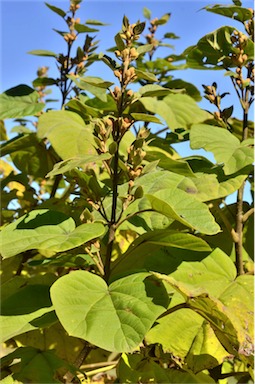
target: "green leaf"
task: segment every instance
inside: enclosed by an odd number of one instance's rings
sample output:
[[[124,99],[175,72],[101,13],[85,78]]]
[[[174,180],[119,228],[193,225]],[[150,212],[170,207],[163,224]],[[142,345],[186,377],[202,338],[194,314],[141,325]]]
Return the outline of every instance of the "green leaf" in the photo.
[[[185,52],[187,59],[187,64],[189,68],[200,69],[217,70],[224,69],[228,67],[236,67],[236,65],[230,56],[231,55],[237,52],[231,41],[230,37],[236,29],[232,27],[225,26],[218,29],[206,35],[198,41],[197,45],[189,47]],[[249,38],[245,47],[244,48],[244,52],[248,57],[249,60],[253,60],[254,44]]]
[[[46,176],[47,177],[51,177],[59,174],[63,174],[77,167],[88,166],[89,163],[96,164],[100,164],[105,160],[107,160],[111,158],[111,156],[108,152],[107,154],[95,155],[97,156],[91,155],[83,156],[75,158],[71,158],[55,164],[53,170],[49,172]]]
[[[116,352],[131,351],[138,346],[158,316],[162,313],[167,304],[168,298],[164,286],[160,284],[147,273],[141,273],[132,275],[121,279],[114,282],[108,287],[104,280],[97,275],[84,271],[75,271],[58,279],[53,285],[51,289],[51,296],[58,318],[70,336],[78,337],[88,341],[93,344],[107,350]]]
[[[192,84],[181,79],[175,79],[168,81],[165,85],[166,87],[172,89],[184,89],[188,96],[192,97],[195,101],[199,101],[198,102],[202,100],[202,98],[198,89]]]
[[[60,212],[42,209],[32,211],[16,220],[16,221],[6,226],[0,233],[1,242],[0,247],[3,258],[11,257],[27,250],[34,249],[45,250],[43,251],[61,252],[74,248],[87,242],[104,234],[104,227],[102,224],[94,223],[83,224],[75,228],[75,223],[73,219]]]
[[[51,150],[47,150],[45,144],[40,141],[37,137],[35,133],[19,136],[5,143],[1,146],[1,150],[2,156],[10,154],[13,162],[17,168],[26,174],[40,179],[46,175],[52,168],[55,162]]]
[[[159,124],[162,124],[162,122],[155,116],[147,114],[141,113],[131,113],[131,116],[137,121],[151,122]]]
[[[45,50],[31,50],[33,51],[29,51],[28,54],[36,55],[37,56],[53,57],[57,57],[59,56],[55,53],[51,51]]]
[[[140,23],[139,23],[135,25],[133,29],[133,33],[136,35],[139,35],[144,31],[146,23],[144,22]]]
[[[253,16],[251,10],[247,8],[242,7],[240,3],[239,5],[241,6],[229,5],[230,6],[219,5],[207,6],[203,8],[207,10],[207,11],[237,20],[243,23],[247,20],[251,19]]]
[[[154,24],[157,25],[162,25],[167,23],[171,15],[171,13],[167,13],[160,18],[161,19],[156,20]]]
[[[0,341],[4,342],[16,336],[35,329],[37,327],[31,324],[32,321],[41,317],[47,313],[52,312],[53,307],[47,307],[39,309],[34,312],[27,314],[11,316],[0,316],[0,325],[2,331]]]
[[[45,105],[44,103],[38,103],[39,94],[33,89],[26,85],[20,85],[10,89],[6,91],[0,95],[0,119],[16,118],[35,115],[43,109]]]
[[[156,363],[157,355],[155,358],[148,353],[148,356],[141,354],[131,354],[133,355],[122,354],[122,356],[117,367],[117,372],[119,380],[121,380],[121,383],[150,383],[148,382],[157,383],[173,383],[177,384],[182,383],[190,383],[188,384],[198,383],[205,384],[210,383],[214,383],[213,379],[208,376],[204,374],[200,374],[196,375],[192,372],[187,370],[182,369],[170,368],[163,368],[161,364]]]
[[[233,278],[236,272],[233,264],[229,274],[230,259],[222,252],[216,250],[206,259],[202,261],[211,275],[205,270],[199,272],[199,263],[194,264],[193,271],[191,265],[187,264],[183,266],[171,276],[162,276],[162,279],[172,286],[184,298],[187,308],[191,309],[204,318],[211,326],[220,342],[229,353],[235,354],[241,353],[244,360],[249,361],[252,353],[252,348],[251,346],[253,337],[252,314],[251,310],[252,306],[253,279],[249,276],[240,276],[233,282]],[[160,327],[151,331],[154,335],[160,331]],[[169,313],[169,321],[172,321],[171,317],[173,313]],[[153,273],[158,277],[161,276],[157,273]],[[182,273],[186,270],[186,277]],[[218,281],[215,285],[215,277]],[[242,298],[246,299],[242,304]],[[163,323],[166,325],[167,318]],[[193,284],[197,279],[197,284]],[[223,281],[227,276],[227,280]]]
[[[52,305],[49,294],[49,286],[41,284],[34,284],[32,285],[28,285],[20,288],[19,290],[2,301],[1,306],[1,316],[8,316],[29,314],[38,310],[44,307],[51,307]]]
[[[191,254],[194,250],[198,258],[197,253],[208,253],[211,249],[209,245],[203,240],[193,235],[172,230],[165,229],[161,230],[154,230],[139,236],[130,246],[127,251],[116,260],[112,268],[112,272],[114,276],[128,271],[141,270],[163,272],[172,272],[172,268],[176,268],[176,262],[180,262],[183,260],[182,253],[177,250],[184,250],[183,255],[187,254],[187,250]]]
[[[107,102],[107,100],[106,89],[107,89],[114,84],[114,83],[106,81],[100,78],[96,77],[92,77],[86,76],[88,77],[82,77],[78,78],[74,76],[68,76],[79,88],[87,91],[91,93],[97,97],[103,102]]]
[[[110,25],[109,24],[104,23],[97,20],[88,19],[85,23],[86,24],[100,26]]]
[[[173,156],[172,156],[167,152],[162,149],[152,145],[150,145],[145,147],[146,153],[145,160],[150,162],[152,161],[159,160],[158,165],[162,168],[181,175],[186,176],[194,177],[194,174],[192,170],[187,161],[186,161],[182,159],[173,159]]]
[[[202,148],[213,153],[218,164],[224,163],[223,169],[226,175],[232,174],[253,163],[254,159],[253,152],[250,141],[244,140],[241,144],[235,136],[225,129],[204,124],[197,124],[192,126],[190,137],[190,144],[192,149]]]
[[[115,40],[117,48],[119,51],[123,51],[125,48],[126,47],[125,44],[122,39],[120,35],[120,33],[119,33],[115,35]]]
[[[152,73],[143,71],[136,69],[135,68],[135,72],[138,78],[141,79],[142,79],[153,82],[158,82],[158,80],[156,76]]]
[[[33,87],[46,86],[52,85],[56,85],[57,83],[57,81],[55,79],[46,77],[40,77],[36,79],[35,79],[32,84],[33,84]]]
[[[215,171],[215,174],[210,174],[204,173],[200,175],[195,178],[185,178],[178,186],[178,187],[194,197],[201,201],[208,201],[223,198],[233,193],[239,189],[247,176],[246,174],[234,174],[230,176],[219,179],[219,175]]]
[[[51,5],[47,3],[45,3],[46,6],[51,9],[51,10],[59,15],[64,18],[66,16],[66,12],[65,12],[61,9],[52,5]]]
[[[0,141],[4,141],[8,140],[7,134],[6,132],[5,125],[3,120],[0,120]],[[3,156],[2,153],[1,155]]]
[[[139,94],[143,96],[143,97],[164,96],[168,95],[171,91],[170,89],[163,87],[159,85],[153,84],[148,84],[142,87],[138,90]]]
[[[19,380],[23,383],[59,383],[55,376],[56,370],[62,367],[66,367],[64,368],[73,371],[72,365],[71,366],[57,356],[54,351],[50,350],[46,351],[42,351],[38,349],[30,347],[20,347],[13,352],[3,357],[1,362],[3,365],[10,364],[14,367],[14,371],[13,378]]]
[[[177,36],[173,33],[172,32],[170,33],[166,33],[164,34],[164,38],[175,39],[179,39],[179,36]]]
[[[139,55],[144,53],[149,52],[153,49],[153,44],[144,44],[136,48],[137,51]]]
[[[154,98],[150,97],[143,97],[138,100],[144,106],[146,110],[159,115],[164,118],[164,119],[171,130],[174,130],[178,128],[190,128],[191,124],[194,124],[194,122],[201,122],[205,120],[209,117],[208,113],[199,108],[195,101],[190,96],[181,94],[170,94],[162,100],[158,100]]]
[[[98,29],[92,28],[89,27],[83,24],[75,23],[74,27],[77,32],[82,33],[98,32]]]
[[[97,153],[94,147],[93,125],[89,124],[85,124],[83,119],[76,113],[62,110],[60,111],[50,111],[40,116],[38,123],[38,137],[42,139],[46,137],[49,139],[53,147],[60,157],[65,160],[73,157],[77,157],[83,155],[93,155]]]
[[[211,235],[220,232],[220,228],[211,214],[207,206],[181,190],[177,189],[164,190],[158,191],[153,195],[147,194],[146,196],[149,201],[151,205],[152,209],[168,217],[178,221],[183,224],[202,233]]]
[[[144,7],[143,10],[143,15],[146,19],[150,20],[151,16],[151,12],[148,8]]]

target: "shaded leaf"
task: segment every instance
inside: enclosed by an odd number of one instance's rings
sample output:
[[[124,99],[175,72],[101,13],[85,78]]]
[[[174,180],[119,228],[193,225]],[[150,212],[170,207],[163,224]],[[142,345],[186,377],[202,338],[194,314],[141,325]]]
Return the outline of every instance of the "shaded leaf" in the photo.
[[[1,342],[4,342],[16,336],[37,328],[33,324],[32,326],[31,322],[36,319],[37,319],[47,313],[51,312],[54,309],[51,307],[45,307],[47,308],[42,308],[31,313],[27,314],[12,316],[0,316],[0,323],[2,332],[1,337]]]
[[[0,233],[1,241],[0,247],[3,258],[8,258],[30,249],[37,249],[55,252],[60,252],[74,248],[90,240],[103,235],[104,231],[104,227],[102,224],[94,223],[83,224],[75,228],[75,223],[73,219],[60,212],[43,209],[32,211],[18,219],[4,228]]]
[[[104,349],[117,352],[130,351],[137,347],[142,340],[145,334],[150,328],[158,315],[162,313],[168,302],[168,298],[163,285],[159,284],[146,273],[135,274],[116,281],[108,287],[103,279],[96,275],[85,271],[75,271],[68,275],[63,276],[54,283],[51,289],[51,296],[58,318],[66,330],[69,334],[86,340]],[[102,312],[104,317],[102,322]]]
[[[56,355],[54,351],[43,351],[30,347],[22,347],[17,349],[13,352],[2,358],[2,364],[11,364],[14,360],[14,364],[17,366],[13,375],[13,378],[19,380],[23,383],[27,383],[31,382],[36,383],[59,383],[60,381],[56,379],[55,374],[56,370],[62,367],[68,368],[69,370],[73,371],[73,368],[68,364],[58,357]],[[17,359],[21,362],[18,365],[15,361]]]
[[[117,259],[113,265],[112,270],[113,276],[122,273],[127,273],[127,271],[142,270],[164,272],[168,271],[170,273],[176,266],[176,261],[182,262],[182,254],[178,249],[186,250],[183,254],[187,254],[187,250],[190,256],[194,250],[198,258],[197,253],[208,253],[211,249],[209,245],[203,240],[193,235],[172,230],[164,229],[162,230],[154,230],[139,236],[129,247],[127,251]]]
[[[140,382],[145,383],[173,383],[177,384],[182,383],[190,383],[188,384],[198,383],[205,384],[210,383],[214,383],[213,379],[208,376],[204,374],[200,374],[196,375],[190,371],[186,371],[182,369],[167,368],[163,368],[162,365],[157,364],[152,357],[135,354],[131,355],[123,354],[117,367],[117,372],[118,376],[122,383],[136,383]]]
[[[46,77],[40,77],[36,79],[35,79],[32,84],[33,84],[33,87],[46,86],[53,85],[57,84],[57,81],[55,79]]]

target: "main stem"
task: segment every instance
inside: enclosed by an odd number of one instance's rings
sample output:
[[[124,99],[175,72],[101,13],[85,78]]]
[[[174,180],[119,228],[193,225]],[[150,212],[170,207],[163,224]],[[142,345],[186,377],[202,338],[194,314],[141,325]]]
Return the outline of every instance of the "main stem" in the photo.
[[[111,219],[109,223],[109,234],[106,255],[104,270],[104,277],[106,282],[108,282],[110,274],[110,270],[111,258],[114,240],[115,236],[116,224],[117,199],[118,197],[118,171],[119,151],[119,145],[113,159],[113,166],[112,187],[112,202]]]
[[[238,191],[237,196],[236,220],[236,226],[235,230],[237,234],[237,240],[235,243],[236,265],[237,270],[237,274],[240,275],[244,274],[243,259],[243,202],[245,183],[246,179],[242,184]],[[242,140],[247,139],[248,135],[248,115],[249,105],[248,98],[249,92],[246,88],[245,96],[243,102],[244,107],[243,112],[243,131]]]

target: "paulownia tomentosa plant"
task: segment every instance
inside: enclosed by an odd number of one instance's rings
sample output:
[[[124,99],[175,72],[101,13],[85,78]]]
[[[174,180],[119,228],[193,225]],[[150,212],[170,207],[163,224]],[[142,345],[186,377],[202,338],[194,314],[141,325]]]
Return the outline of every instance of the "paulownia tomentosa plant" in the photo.
[[[2,358],[2,383],[45,383],[61,382],[182,383],[229,383],[252,382],[253,330],[253,194],[250,202],[244,201],[244,186],[253,182],[253,126],[247,117],[253,101],[253,10],[245,7],[237,0],[231,5],[204,7],[207,11],[236,19],[244,29],[240,31],[229,25],[207,34],[180,56],[155,57],[161,46],[168,46],[163,40],[178,38],[170,32],[159,38],[160,26],[168,22],[170,13],[153,19],[150,10],[144,7],[144,15],[149,25],[145,43],[140,39],[146,27],[145,22],[132,22],[124,15],[121,30],[115,37],[115,46],[106,54],[96,54],[97,44],[92,35],[102,23],[93,19],[82,24],[76,14],[82,1],[71,0],[68,12],[49,4],[45,4],[63,19],[67,27],[67,32],[58,32],[66,42],[67,52],[58,54],[43,50],[31,51],[35,55],[52,57],[57,63],[59,75],[57,79],[47,77],[47,66],[39,69],[32,88],[22,84],[1,94],[0,119],[15,118],[17,136],[10,140],[1,121],[3,175],[1,248],[2,260],[1,290],[2,298],[1,320],[2,342],[14,349]],[[178,68],[223,70],[232,83],[243,110],[242,120],[232,117],[233,106],[222,108],[222,99],[228,95],[217,84],[203,85],[205,96],[217,111],[203,111],[196,102],[202,100],[198,90],[193,84],[171,77],[171,71]],[[215,164],[202,156],[180,157],[172,145],[189,140],[192,149],[202,148],[214,154]],[[112,69],[114,82],[87,75],[88,67],[96,61],[104,62]],[[53,85],[59,88],[61,95],[61,110],[45,109],[45,97]],[[84,32],[86,37],[73,55],[73,44]],[[227,204],[225,198],[237,190],[237,203]],[[32,131],[27,116],[34,116]]]

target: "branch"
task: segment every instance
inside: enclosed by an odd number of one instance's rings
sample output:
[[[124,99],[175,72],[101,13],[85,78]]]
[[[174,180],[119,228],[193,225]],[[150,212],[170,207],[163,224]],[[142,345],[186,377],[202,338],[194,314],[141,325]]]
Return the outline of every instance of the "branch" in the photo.
[[[243,223],[247,221],[247,220],[254,212],[254,208],[252,208],[249,210],[244,214],[243,215]]]

